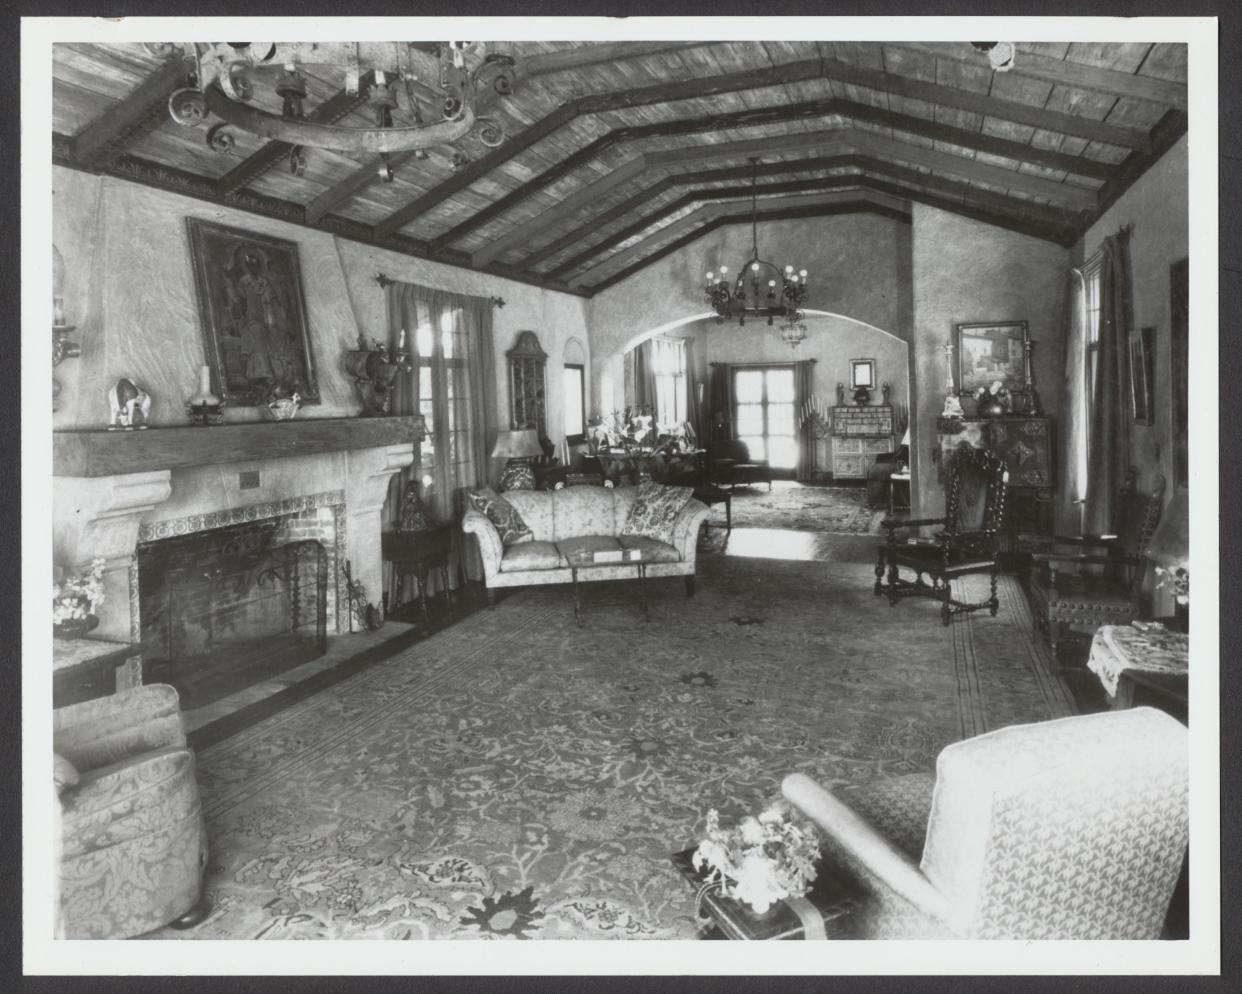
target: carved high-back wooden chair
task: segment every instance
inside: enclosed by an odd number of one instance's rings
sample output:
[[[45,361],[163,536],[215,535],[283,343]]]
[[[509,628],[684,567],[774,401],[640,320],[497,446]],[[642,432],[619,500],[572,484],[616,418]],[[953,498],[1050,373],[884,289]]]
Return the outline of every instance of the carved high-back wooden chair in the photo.
[[[874,591],[877,596],[887,594],[892,606],[902,597],[923,596],[941,601],[941,621],[948,626],[953,614],[987,608],[994,617],[998,612],[997,580],[1008,471],[1003,461],[988,451],[963,444],[954,452],[943,517],[918,519],[885,518],[881,524],[887,531],[886,541],[879,549]],[[960,586],[955,596],[953,583],[973,574],[986,574],[990,580],[990,593],[986,599],[975,601],[964,600]],[[943,528],[930,539],[917,539],[911,529],[940,524]],[[903,568],[915,573],[913,580],[900,575]]]
[[[1102,535],[1060,536],[1030,539],[1034,544],[1029,590],[1031,605],[1037,626],[1046,631],[1055,661],[1058,643],[1068,626],[1079,626],[1090,632],[1105,624],[1125,625],[1140,616],[1142,590],[1148,567],[1147,549],[1160,518],[1166,480],[1157,474],[1149,494],[1138,493],[1132,472],[1125,479],[1114,506],[1113,533]]]

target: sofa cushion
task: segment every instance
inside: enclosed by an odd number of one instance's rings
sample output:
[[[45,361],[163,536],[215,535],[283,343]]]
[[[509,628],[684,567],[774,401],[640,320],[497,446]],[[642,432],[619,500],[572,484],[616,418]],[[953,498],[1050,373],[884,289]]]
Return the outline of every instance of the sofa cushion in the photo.
[[[77,770],[69,760],[54,752],[53,774],[55,787],[58,794],[62,793],[67,789],[78,784],[80,778]]]
[[[508,499],[497,494],[490,488],[482,488],[469,494],[468,499],[471,506],[487,516],[499,533],[503,545],[507,546],[530,539],[533,534],[519,512]]]
[[[505,492],[504,496],[517,510],[532,533],[535,541],[555,541],[553,510],[553,491],[514,490]]]
[[[655,539],[665,543],[671,543],[675,522],[681,511],[693,496],[693,488],[668,486],[652,482],[645,482],[639,488],[638,494],[621,530],[620,535],[637,535]]]
[[[665,542],[643,536],[631,535],[624,535],[619,538],[620,545],[623,549],[640,551],[642,560],[649,562],[681,562],[681,557],[676,547]]]
[[[500,572],[511,572],[563,568],[568,564],[554,543],[546,541],[529,541],[512,545],[506,549],[501,561]]]
[[[599,486],[579,486],[553,492],[555,540],[559,542],[564,539],[592,535],[615,535],[618,525],[614,510],[614,489]]]
[[[557,548],[568,563],[573,563],[576,558],[590,558],[596,551],[615,551],[621,548],[618,539],[610,535],[590,535],[567,538],[557,542]]]

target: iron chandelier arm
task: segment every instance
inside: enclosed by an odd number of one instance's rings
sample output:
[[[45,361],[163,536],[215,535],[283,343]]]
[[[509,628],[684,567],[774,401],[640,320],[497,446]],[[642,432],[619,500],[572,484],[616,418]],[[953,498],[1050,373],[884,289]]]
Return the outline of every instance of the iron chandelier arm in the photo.
[[[227,123],[259,136],[297,146],[307,146],[346,153],[368,153],[372,154],[424,150],[450,143],[465,136],[475,124],[474,93],[466,94],[460,118],[454,120],[412,127],[374,128],[367,129],[315,123],[300,119],[288,119],[230,99],[220,86],[218,80],[214,80],[203,91],[207,108]]]

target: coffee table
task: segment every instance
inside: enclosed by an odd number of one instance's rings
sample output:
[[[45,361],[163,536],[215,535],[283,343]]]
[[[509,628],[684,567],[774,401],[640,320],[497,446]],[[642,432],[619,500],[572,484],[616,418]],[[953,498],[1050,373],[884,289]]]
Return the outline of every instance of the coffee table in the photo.
[[[804,898],[780,902],[760,916],[747,905],[721,894],[718,887],[704,888],[707,874],[694,869],[692,859],[695,849],[691,848],[674,854],[670,858],[674,866],[699,894],[699,905],[710,917],[715,928],[728,939],[747,941],[760,940],[827,939],[841,936],[845,917],[858,907],[861,895],[857,887],[836,868],[822,863],[811,889]]]
[[[574,595],[574,617],[577,624],[582,625],[579,583],[579,572],[584,571],[609,568],[628,568],[634,570],[634,577],[638,582],[639,587],[640,607],[645,621],[650,621],[648,609],[645,584],[647,562],[640,558],[603,561],[596,561],[591,554],[584,554],[569,557]],[[626,577],[616,577],[616,579],[626,579]]]

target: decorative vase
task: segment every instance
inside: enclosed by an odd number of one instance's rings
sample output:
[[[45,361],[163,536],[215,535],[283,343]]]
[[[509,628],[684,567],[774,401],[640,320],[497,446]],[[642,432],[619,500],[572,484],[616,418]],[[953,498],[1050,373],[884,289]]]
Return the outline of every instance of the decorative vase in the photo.
[[[274,420],[281,421],[292,419],[296,414],[300,406],[300,395],[295,393],[289,397],[272,399],[267,405],[269,411]]]
[[[978,402],[976,412],[979,417],[990,418],[997,418],[1003,416],[1006,412],[1005,406],[1000,400],[993,397],[985,397]]]
[[[93,614],[89,614],[84,618],[70,618],[58,623],[54,623],[53,628],[54,637],[65,639],[75,639],[83,637],[99,625],[99,618]]]
[[[188,403],[199,407],[220,405],[220,399],[211,391],[210,368],[207,364],[200,367],[199,384],[197,392],[189,399]]]

